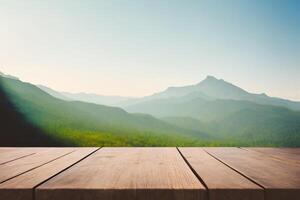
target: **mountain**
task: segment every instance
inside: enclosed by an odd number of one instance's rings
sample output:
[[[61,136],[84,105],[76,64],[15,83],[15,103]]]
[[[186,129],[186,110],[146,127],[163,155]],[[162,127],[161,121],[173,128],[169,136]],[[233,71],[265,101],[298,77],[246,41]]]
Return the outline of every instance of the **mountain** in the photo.
[[[201,98],[205,100],[221,99],[230,100],[239,100],[248,101],[259,104],[268,105],[280,106],[288,108],[294,110],[300,110],[300,102],[291,101],[289,100],[272,97],[270,97],[265,94],[256,94],[250,93],[236,86],[221,79],[217,79],[212,76],[207,76],[205,80],[202,81],[195,85],[184,86],[180,87],[170,87],[164,91],[159,93],[154,94],[150,96],[145,97],[138,102],[134,102],[128,106],[132,107],[136,104],[156,99],[179,98],[187,95],[191,96],[195,93]]]
[[[246,137],[251,141],[259,143],[263,143],[266,145],[273,145],[275,144],[281,146],[300,146],[300,112],[292,111],[286,108],[274,106],[269,106],[259,105],[253,108],[244,109],[234,113],[227,117],[223,119],[211,124],[212,127],[214,127],[214,131],[220,136],[233,139]]]
[[[209,122],[205,122],[191,117],[166,117],[161,119],[173,125],[196,131],[200,130],[209,134],[215,138],[219,139],[214,141],[222,141],[221,144],[236,146],[279,146],[300,147],[300,112],[293,111],[282,107],[272,106],[266,106],[257,104],[244,109],[241,109],[226,116]]]
[[[223,80],[219,80],[210,76],[203,81],[195,85],[182,87],[173,87],[161,92],[145,98],[134,104],[123,108],[130,113],[147,113],[159,118],[171,124],[187,129],[196,131],[200,130],[222,141],[223,144],[242,145],[246,146],[253,145],[300,146],[300,111],[297,110],[299,103],[286,100],[269,97],[265,95],[253,94],[247,92]]]
[[[221,79],[219,80],[209,75],[206,79],[195,85],[180,87],[171,87],[164,91],[150,96],[145,97],[122,107],[129,112],[147,113],[159,117],[179,116],[186,117],[192,117],[207,121],[225,116],[225,114],[230,114],[240,107],[247,106],[251,103],[265,105],[281,106],[296,111],[300,111],[300,102],[296,102],[277,98],[269,97],[264,94],[252,94],[236,86]]]
[[[182,87],[171,87],[167,88],[164,92],[156,93],[150,96],[145,97],[139,100],[142,101],[147,101],[157,99],[162,99],[175,98],[186,97],[184,98],[190,97],[190,99],[193,98],[201,98],[207,100],[211,100],[215,98],[204,93],[200,90],[199,89],[192,86],[184,86]]]
[[[262,98],[273,99],[264,95],[251,94],[227,82],[210,77],[196,85],[181,87],[172,87],[163,92],[139,99],[125,100],[121,103],[127,103],[126,111],[121,108],[76,101],[62,94],[45,87],[40,88],[34,85],[15,79],[0,76],[0,116],[3,123],[1,127],[0,146],[109,146],[291,146],[289,147],[300,146],[300,112],[276,105],[268,105],[256,102],[257,96],[265,96]]]
[[[68,101],[80,101],[84,102],[93,103],[101,105],[105,105],[112,106],[117,105],[122,102],[133,100],[135,98],[116,96],[109,96],[101,95],[90,93],[86,93],[82,92],[78,93],[62,92],[59,92],[50,88],[46,86],[41,85],[37,85],[40,89],[53,96],[60,99]]]
[[[17,108],[12,104],[5,91],[4,92],[3,84],[1,76],[0,77],[0,119],[1,123],[0,140],[0,146],[59,146],[65,146],[68,145],[47,135],[39,128],[33,124],[29,122],[23,114],[19,112]]]
[[[109,96],[101,95],[90,93],[86,93],[82,92],[80,93],[76,93],[62,92],[61,94],[68,98],[79,101],[87,102],[92,103],[103,105],[107,105],[112,106],[118,105],[121,102],[134,99],[135,98],[116,96]]]
[[[14,109],[10,111],[12,114],[18,113],[23,116],[23,120],[40,130],[44,136],[57,140],[64,144],[74,146],[168,146],[174,146],[186,144],[191,144],[196,140],[209,138],[208,136],[200,131],[186,130],[157,119],[149,115],[141,114],[130,114],[120,108],[104,106],[100,105],[76,101],[66,101],[59,99],[53,97],[32,84],[22,82],[17,80],[1,77],[1,89]],[[7,107],[4,103],[0,108],[2,109]],[[54,147],[57,144],[53,143]]]
[[[128,112],[135,113],[146,113],[160,118],[169,117],[190,117],[206,122],[224,118],[229,115],[233,113],[242,109],[257,107],[257,104],[250,102],[246,101],[228,100],[222,100],[218,99],[209,101],[201,98],[197,98],[189,99],[182,97],[178,98],[158,99],[147,101],[131,106],[125,108]]]
[[[56,98],[61,99],[66,101],[70,101],[75,100],[64,95],[60,92],[54,90],[48,87],[41,85],[36,85],[37,87],[47,93]]]
[[[239,100],[248,101],[259,104],[265,105],[269,105],[280,106],[288,108],[292,110],[300,111],[300,102],[297,102],[279,98],[267,96],[265,93],[259,94],[250,93],[232,84],[221,79],[218,79],[212,76],[207,76],[205,79],[197,84],[179,87],[169,87],[164,91],[140,98],[125,97],[119,96],[109,96],[101,95],[90,93],[79,93],[59,92],[52,89],[46,86],[38,85],[39,88],[51,95],[55,97],[60,99],[69,101],[73,100],[99,104],[101,105],[116,106],[121,107],[129,111],[139,111],[139,109],[135,109],[135,107],[142,107],[138,104],[149,104],[149,101],[153,100],[172,99],[177,98],[185,101],[200,98],[204,100],[214,100],[218,99],[231,100]]]
[[[265,93],[261,94],[256,94],[250,93],[236,86],[221,79],[216,79],[215,77],[209,76],[204,80],[193,87],[198,89],[207,95],[215,98],[222,99],[244,100],[260,104],[267,105],[281,106],[294,110],[300,110],[300,102],[296,102],[284,99],[276,98],[267,96]]]

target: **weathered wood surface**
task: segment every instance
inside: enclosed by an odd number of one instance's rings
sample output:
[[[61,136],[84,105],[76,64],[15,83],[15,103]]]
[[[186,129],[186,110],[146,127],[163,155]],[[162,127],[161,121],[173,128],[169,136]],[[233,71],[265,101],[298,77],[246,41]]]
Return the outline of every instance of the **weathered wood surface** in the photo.
[[[163,200],[173,199],[178,200],[237,200],[277,200],[281,199],[296,200],[300,199],[300,172],[299,161],[300,149],[284,148],[168,148],[0,148],[0,199],[11,200],[70,200],[84,199],[123,200],[130,199],[137,200],[141,199],[150,200],[158,199]]]
[[[300,149],[286,148],[244,148],[244,149],[257,152],[262,154],[270,156],[287,164],[297,164],[300,168]]]
[[[205,148],[206,151],[218,159],[255,182],[261,186],[265,189],[265,200],[299,199],[300,195],[300,167],[295,165],[286,164],[280,161],[274,159],[268,155],[258,153],[238,148]]]
[[[208,188],[209,192],[209,198],[212,200],[263,200],[264,196],[263,188],[255,184],[235,171],[225,165],[206,153],[203,149],[199,148],[179,148],[180,151],[196,173],[201,178]]]
[[[44,149],[30,156],[0,165],[0,183],[4,182],[14,177],[26,172],[41,166],[58,158],[74,151],[76,149],[70,148],[54,148],[52,149]]]
[[[1,148],[0,151],[0,165],[9,162],[25,157],[33,154],[42,149],[40,148]]]
[[[134,199],[141,199],[182,200],[197,200],[205,199],[205,188],[194,175],[178,152],[176,148],[103,148],[82,162],[50,180],[38,187],[36,191],[36,199],[43,200],[48,200],[52,199],[61,200],[76,200],[83,199],[87,200],[102,199],[110,200],[119,199],[127,200]]]
[[[35,187],[66,169],[95,151],[99,148],[79,148],[74,151],[50,162],[46,164],[32,170],[26,173],[20,175],[1,184],[0,185],[0,195],[3,199],[14,200],[31,200],[34,195],[33,190]]]

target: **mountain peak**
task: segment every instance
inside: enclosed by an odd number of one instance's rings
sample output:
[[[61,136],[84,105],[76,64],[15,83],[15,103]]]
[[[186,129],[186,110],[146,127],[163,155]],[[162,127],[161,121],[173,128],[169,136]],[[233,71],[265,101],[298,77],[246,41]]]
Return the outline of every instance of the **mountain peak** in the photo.
[[[207,75],[207,77],[196,85],[200,85],[204,83],[207,84],[213,83],[217,83],[221,81],[224,82],[223,79],[218,79],[215,77],[210,75]]]
[[[216,77],[209,75],[208,74],[205,80],[218,80]]]
[[[203,82],[213,82],[218,81],[220,80],[215,77],[210,75],[207,75],[205,79],[200,82],[200,83]]]
[[[226,82],[222,79],[218,79],[215,77],[210,75],[206,75],[208,76],[202,81],[217,81]]]

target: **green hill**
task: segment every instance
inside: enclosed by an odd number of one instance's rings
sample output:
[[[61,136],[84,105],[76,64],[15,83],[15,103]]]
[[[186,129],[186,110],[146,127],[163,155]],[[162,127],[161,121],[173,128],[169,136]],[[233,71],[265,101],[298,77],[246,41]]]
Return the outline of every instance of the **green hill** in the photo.
[[[133,113],[137,112],[150,114],[163,120],[171,124],[190,130],[206,132],[214,138],[215,144],[242,146],[262,146],[266,145],[277,146],[300,146],[300,111],[298,111],[299,103],[281,99],[269,97],[263,94],[251,94],[227,82],[208,76],[205,80],[196,85],[180,87],[172,87],[163,92],[147,97],[134,104],[124,107],[127,111]]]
[[[300,112],[296,112],[285,108],[272,106],[267,106],[257,105],[256,107],[248,108],[240,110],[221,120],[216,121],[215,123],[211,124],[211,127],[214,127],[213,132],[218,133],[218,137],[219,136],[233,140],[237,139],[244,140],[244,143],[249,142],[251,146],[251,140],[255,146],[255,144],[264,145],[291,146],[300,146]]]
[[[67,101],[55,98],[34,85],[15,79],[0,76],[0,105],[1,111],[0,116],[2,124],[0,138],[0,146],[300,146],[300,112],[277,106],[258,104],[250,101],[226,99],[220,99],[208,96],[201,92],[194,92],[185,94],[185,90],[178,96],[173,92],[161,98],[154,97],[126,108],[132,112],[140,112],[131,114],[120,108],[69,100]]]
[[[296,112],[285,108],[272,106],[267,106],[255,104],[252,104],[248,102],[251,106],[244,107],[223,117],[207,122],[203,122],[198,119],[187,117],[169,117],[163,118],[164,121],[184,128],[196,131],[200,130],[209,134],[215,138],[216,145],[220,144],[238,146],[281,146],[300,147],[300,112]]]
[[[1,123],[0,138],[0,146],[63,146],[68,145],[63,143],[63,142],[44,134],[42,130],[33,124],[29,123],[24,115],[18,111],[7,96],[3,89],[2,79],[0,77],[0,119]]]
[[[130,114],[120,108],[104,106],[94,104],[75,101],[64,101],[53,97],[31,84],[7,78],[2,77],[1,80],[2,89],[15,109],[19,113],[24,117],[27,123],[43,131],[44,135],[50,138],[53,138],[67,145],[84,146],[91,146],[95,145],[100,146],[172,146],[190,144],[197,138],[197,142],[201,138],[205,139],[209,137],[199,131],[198,132],[182,129],[159,120],[149,115],[141,114]],[[0,106],[5,108],[5,105]]]
[[[213,120],[220,119],[224,118],[233,113],[242,109],[255,107],[259,104],[252,103],[247,101],[227,100],[223,100],[219,99],[215,100],[207,100],[200,98],[195,98],[190,100],[185,97],[172,98],[164,99],[158,99],[147,101],[134,105],[126,107],[126,111],[134,113],[136,112],[143,113],[147,113],[160,118],[165,117],[174,117],[172,116],[181,117],[191,117],[200,120],[204,122],[208,122]]]

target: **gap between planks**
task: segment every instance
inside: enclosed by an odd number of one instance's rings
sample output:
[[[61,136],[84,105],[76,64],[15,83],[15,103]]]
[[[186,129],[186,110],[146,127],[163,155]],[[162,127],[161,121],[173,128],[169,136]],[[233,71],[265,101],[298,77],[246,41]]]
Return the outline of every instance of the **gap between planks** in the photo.
[[[208,200],[211,198],[209,198],[209,194],[208,190],[209,191],[208,187],[204,181],[203,180],[193,168],[191,165],[183,155],[179,149],[180,148],[176,147],[177,150],[180,155],[184,161],[190,169],[192,172],[203,186],[204,186],[207,191],[207,197]]]
[[[96,152],[103,147],[99,147],[87,155],[80,159],[64,169],[52,176],[41,182],[32,188],[33,192],[32,193],[33,195],[32,200],[33,200],[37,199],[35,197],[35,192],[37,187],[38,187],[49,180],[55,177],[56,176],[57,176],[70,168],[82,161]],[[71,152],[72,153],[75,151]]]
[[[204,151],[212,157],[228,167],[239,174],[253,183],[261,187],[262,188],[263,188],[265,194],[265,192],[266,188],[262,185],[257,182],[243,173],[239,171],[233,167],[232,167],[226,163],[224,162],[220,159],[210,153],[203,148]]]
[[[178,151],[189,167],[194,174],[199,180],[206,188],[208,192],[207,191],[208,200],[213,199],[218,199],[221,197],[217,197],[215,192],[218,190],[224,190],[225,193],[222,193],[225,195],[227,191],[222,186],[222,184],[216,185],[213,184],[210,180],[210,176],[205,176],[205,168],[202,175],[201,174],[201,170],[197,169],[197,163],[195,166],[195,162],[197,159],[193,161],[193,157],[190,154],[189,156],[188,149],[186,153],[185,151],[189,148],[177,148]],[[264,199],[265,194],[265,188],[263,187],[259,184],[249,178],[245,176],[241,173],[214,156],[209,153],[202,148],[194,148],[194,150],[199,150],[203,152],[203,156],[206,155],[216,162],[220,164],[219,166],[223,166],[225,170],[227,167],[228,171],[226,172],[232,171],[234,175],[235,174],[237,175],[236,178],[241,177],[242,179],[237,179],[236,185],[238,183],[243,184],[239,186],[249,187],[248,189],[253,188],[251,189],[256,188],[257,192],[255,192],[256,197],[254,198]],[[229,185],[228,189],[230,190],[231,188],[234,192],[236,188],[237,189],[235,184],[230,184],[231,183],[235,183],[230,181],[230,179],[229,182],[225,182],[229,184]],[[232,198],[234,199],[238,199],[241,197],[241,193],[232,193]],[[250,183],[252,183],[250,185],[245,182],[243,182],[243,179]],[[210,161],[205,159],[201,162],[206,161]],[[251,195],[253,199],[253,192]],[[225,197],[220,198],[224,200]],[[234,187],[232,188],[230,186],[230,185]],[[261,195],[260,192],[258,192],[261,191]],[[188,156],[187,158],[185,157]]]
[[[14,159],[1,163],[0,164],[1,165],[7,164],[7,163],[21,159],[35,154],[36,153],[30,153],[32,154],[28,154]]]
[[[67,155],[70,154],[76,150],[72,151],[63,155],[60,156],[47,162],[37,166],[25,171],[20,173],[5,180],[1,182],[0,183],[1,184],[14,178],[26,173],[42,166],[47,164],[51,162]]]

